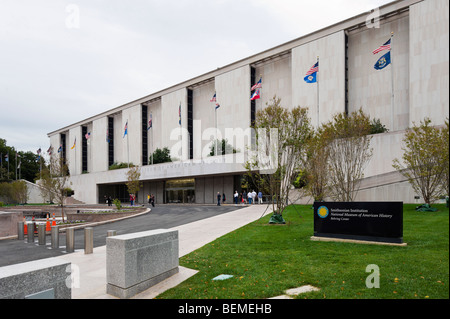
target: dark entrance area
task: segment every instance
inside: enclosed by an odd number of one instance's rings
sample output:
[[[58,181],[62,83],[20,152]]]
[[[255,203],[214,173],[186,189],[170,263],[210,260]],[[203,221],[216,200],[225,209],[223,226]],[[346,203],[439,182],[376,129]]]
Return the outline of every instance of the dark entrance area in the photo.
[[[127,188],[125,184],[107,184],[101,185],[102,184],[98,185],[98,203],[103,204],[105,203],[109,195],[113,200],[117,198],[118,199],[122,202],[129,202],[129,194]]]

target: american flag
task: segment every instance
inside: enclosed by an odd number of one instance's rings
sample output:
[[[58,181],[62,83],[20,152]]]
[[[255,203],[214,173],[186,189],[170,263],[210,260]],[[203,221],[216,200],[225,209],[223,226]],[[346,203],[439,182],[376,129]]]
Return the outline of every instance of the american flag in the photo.
[[[318,72],[318,63],[320,62],[316,62],[310,69],[306,74],[306,76],[307,76],[316,72]]]
[[[214,93],[214,95],[210,101],[211,102],[216,102],[216,93]]]
[[[390,50],[391,48],[391,39],[388,40],[388,41],[373,51],[373,54],[375,54],[386,49]]]
[[[128,121],[127,121],[124,128],[124,136],[123,136],[124,138],[127,134]]]
[[[152,129],[152,113],[150,113],[150,117],[148,123],[148,131],[151,127]]]
[[[260,78],[260,79],[256,84],[251,87],[251,91],[252,91],[258,88],[262,88],[262,78]]]

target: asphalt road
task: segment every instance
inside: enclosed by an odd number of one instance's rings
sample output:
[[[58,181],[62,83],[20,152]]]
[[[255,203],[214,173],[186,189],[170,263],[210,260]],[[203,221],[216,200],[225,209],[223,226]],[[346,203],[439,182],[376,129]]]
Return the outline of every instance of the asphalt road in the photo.
[[[106,235],[108,230],[116,230],[117,235],[132,233],[156,229],[167,229],[236,210],[245,206],[224,205],[220,206],[172,205],[158,205],[153,207],[151,212],[143,215],[115,222],[93,227],[94,231],[94,247],[97,247],[106,245]],[[38,245],[37,234],[34,243],[28,243],[25,235],[25,240],[4,240],[0,241],[0,267],[10,265],[46,258],[55,257],[66,254],[65,247],[66,240],[65,233],[60,233],[59,238],[60,249],[51,249],[51,238],[48,234],[46,240],[47,245]],[[75,250],[84,250],[84,229],[75,230]]]

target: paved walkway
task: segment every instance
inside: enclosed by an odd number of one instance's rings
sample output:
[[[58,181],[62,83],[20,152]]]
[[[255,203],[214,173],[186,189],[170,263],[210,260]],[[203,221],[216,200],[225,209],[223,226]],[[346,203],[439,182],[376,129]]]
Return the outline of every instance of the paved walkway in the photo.
[[[179,231],[179,256],[181,257],[230,232],[258,219],[269,212],[266,205],[254,205],[245,208],[176,227],[170,229]],[[84,250],[58,257],[56,257],[71,262],[74,268],[72,272],[78,280],[73,280],[72,299],[117,299],[110,295],[106,294],[106,246],[95,247],[93,254],[84,255]],[[179,273],[135,296],[136,299],[151,299],[168,289],[172,288],[196,273],[195,270],[185,268],[180,266]]]

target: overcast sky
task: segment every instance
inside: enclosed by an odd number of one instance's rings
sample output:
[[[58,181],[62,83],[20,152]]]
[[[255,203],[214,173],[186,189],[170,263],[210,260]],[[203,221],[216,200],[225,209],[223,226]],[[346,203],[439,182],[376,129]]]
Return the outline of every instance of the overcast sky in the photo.
[[[44,152],[50,147],[47,133],[200,75],[359,14],[370,11],[391,1],[387,0],[216,0],[71,0],[0,0],[0,138],[6,139],[9,146],[14,146],[17,150],[35,152],[40,146]]]

